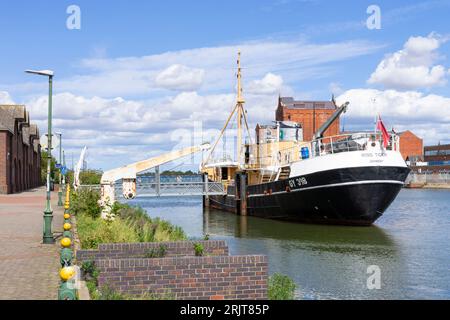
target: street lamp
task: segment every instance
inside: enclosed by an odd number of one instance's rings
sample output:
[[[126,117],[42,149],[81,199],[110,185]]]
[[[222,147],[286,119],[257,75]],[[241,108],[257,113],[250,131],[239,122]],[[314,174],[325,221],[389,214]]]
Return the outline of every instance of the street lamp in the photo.
[[[59,138],[59,181],[58,200],[58,206],[62,206],[63,205],[62,200],[62,133],[57,132],[55,133]]]
[[[65,191],[66,181],[66,177],[67,171],[63,176],[63,191]],[[63,167],[66,168],[65,154],[65,152],[66,151],[62,150],[63,156]],[[66,170],[68,169],[64,169]]]
[[[46,206],[44,212],[43,244],[53,244],[55,241],[53,237],[52,230],[52,226],[53,212],[51,206],[50,178],[51,169],[51,165],[52,135],[52,84],[54,73],[50,70],[43,70],[39,71],[33,70],[26,70],[25,72],[27,73],[45,76],[47,76],[49,80],[49,87],[48,110],[48,130],[47,137],[48,141],[47,168],[47,179],[46,183],[47,185]]]

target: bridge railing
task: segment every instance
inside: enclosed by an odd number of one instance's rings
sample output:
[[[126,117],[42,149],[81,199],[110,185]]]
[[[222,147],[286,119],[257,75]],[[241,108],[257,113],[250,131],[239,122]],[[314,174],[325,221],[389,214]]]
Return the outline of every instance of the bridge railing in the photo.
[[[155,182],[148,183],[137,183],[137,195],[142,197],[147,196],[185,196],[208,195],[220,195],[225,193],[224,188],[222,183],[218,182],[210,182],[206,183],[202,182],[167,182],[159,184]]]
[[[136,184],[137,192],[137,197],[162,196],[190,196],[213,195],[220,195],[225,194],[225,188],[221,182],[165,182],[161,183],[153,182],[139,182]],[[80,185],[79,188],[83,190],[100,190],[100,185]],[[116,197],[122,198],[122,183],[115,183],[115,191]]]

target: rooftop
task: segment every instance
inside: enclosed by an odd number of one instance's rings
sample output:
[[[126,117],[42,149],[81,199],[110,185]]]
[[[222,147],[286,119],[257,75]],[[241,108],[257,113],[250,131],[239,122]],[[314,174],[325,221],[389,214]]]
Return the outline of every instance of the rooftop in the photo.
[[[280,104],[284,107],[292,109],[332,109],[336,109],[336,108],[332,101],[312,101],[300,100],[296,100],[295,101],[293,97],[280,97],[279,100]]]

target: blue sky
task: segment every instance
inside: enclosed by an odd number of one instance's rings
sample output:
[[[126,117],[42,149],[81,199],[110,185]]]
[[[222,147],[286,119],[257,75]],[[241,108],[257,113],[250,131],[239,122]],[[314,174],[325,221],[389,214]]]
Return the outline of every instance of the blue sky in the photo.
[[[359,129],[372,127],[370,109],[380,112],[389,126],[400,129],[411,129],[424,138],[426,143],[449,140],[449,104],[450,90],[447,81],[450,64],[449,21],[450,1],[322,1],[318,0],[218,1],[6,1],[0,1],[0,38],[3,44],[0,58],[0,102],[25,103],[43,131],[45,124],[45,81],[25,74],[22,70],[30,68],[55,70],[55,126],[67,136],[66,150],[77,155],[85,143],[90,147],[89,160],[91,166],[106,168],[169,150],[179,143],[172,132],[192,127],[194,121],[201,121],[207,136],[220,127],[233,101],[235,52],[241,48],[244,68],[244,93],[247,88],[249,115],[252,123],[272,121],[277,94],[313,99],[328,99],[332,92],[351,102],[352,111],[345,118],[346,125]],[[366,27],[367,7],[374,4],[381,8],[381,30],[370,30]],[[74,4],[81,8],[81,30],[66,29],[67,7]],[[367,106],[367,96],[377,96],[378,106]],[[376,71],[383,58],[388,66]],[[395,52],[404,58],[388,60]],[[434,118],[436,111],[442,110],[441,119]],[[398,84],[401,77],[405,77],[407,85]],[[412,36],[409,48],[404,47]]]

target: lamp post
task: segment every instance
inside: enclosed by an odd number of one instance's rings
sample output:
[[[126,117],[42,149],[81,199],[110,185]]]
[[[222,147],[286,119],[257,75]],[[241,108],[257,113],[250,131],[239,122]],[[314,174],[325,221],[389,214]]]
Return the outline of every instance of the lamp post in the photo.
[[[59,163],[60,167],[59,172],[59,181],[58,200],[58,206],[62,206],[63,205],[62,200],[62,133],[57,133],[59,132],[55,133],[59,138]]]
[[[62,185],[63,183],[63,190],[65,193],[66,188],[65,190],[66,182],[66,173],[65,173],[62,178],[63,178]],[[63,156],[63,166],[65,169],[66,165],[65,156],[65,152],[66,151],[62,150]],[[67,170],[66,168],[65,170]]]
[[[47,178],[46,185],[47,183],[46,205],[44,211],[43,244],[53,244],[55,241],[53,237],[52,231],[52,227],[53,213],[51,206],[50,176],[51,170],[51,161],[52,157],[51,153],[52,149],[52,84],[54,73],[50,70],[43,70],[39,71],[31,70],[24,71],[31,74],[47,76],[49,81],[49,87],[48,110],[48,129],[47,138],[48,142],[47,163]]]

